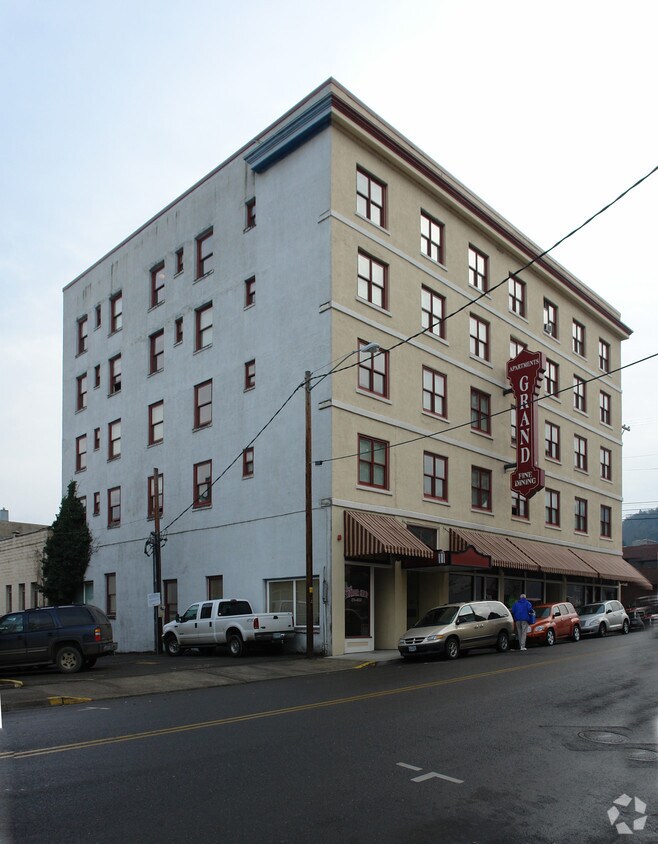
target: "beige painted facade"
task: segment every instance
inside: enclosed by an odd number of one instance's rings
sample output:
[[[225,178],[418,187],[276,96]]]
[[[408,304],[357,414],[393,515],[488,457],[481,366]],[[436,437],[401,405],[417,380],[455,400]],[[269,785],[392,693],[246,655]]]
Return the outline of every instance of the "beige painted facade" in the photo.
[[[333,376],[331,408],[326,404],[317,413],[332,413],[332,527],[333,651],[396,647],[399,634],[426,609],[451,597],[449,570],[403,571],[399,560],[371,565],[371,635],[368,641],[346,634],[343,604],[337,598],[346,586],[344,550],[341,539],[344,511],[355,509],[395,517],[408,525],[436,529],[436,548],[449,549],[449,528],[467,528],[503,536],[540,540],[564,547],[621,554],[621,391],[620,344],[629,334],[618,312],[549,257],[516,275],[525,285],[525,314],[511,310],[508,277],[542,251],[386,124],[340,89],[336,94],[348,103],[332,121],[332,181],[331,222],[333,359],[364,340],[388,349],[388,394],[383,398],[358,387],[357,366]],[[530,499],[528,519],[512,516],[509,467],[516,459],[509,411],[513,403],[505,370],[513,341],[545,354],[559,369],[559,395],[538,401],[538,464],[544,469],[546,487],[560,494],[560,525],[546,525],[544,490]],[[389,443],[387,488],[374,489],[357,481],[359,434]],[[361,251],[387,267],[387,302],[382,308],[357,295],[357,257]],[[357,170],[364,171],[384,186],[386,222],[380,226],[357,212]],[[423,452],[432,452],[448,459],[448,493],[446,502],[425,497],[423,487]],[[441,419],[423,409],[422,378],[423,366],[444,374],[447,386],[447,414]],[[445,298],[444,338],[421,332],[421,290],[424,285]],[[443,263],[433,260],[421,251],[420,220],[423,211],[442,224]],[[485,510],[471,506],[471,471],[474,466],[491,471],[491,509]],[[486,434],[471,428],[471,387],[490,396],[491,432]],[[469,245],[488,257],[488,293],[484,298],[469,282]],[[574,576],[536,574],[544,600],[566,599]],[[489,360],[471,354],[469,321],[472,314],[489,323]],[[560,456],[553,460],[545,456],[545,423],[559,427]],[[544,329],[544,299],[558,308],[557,337],[549,336]],[[574,410],[573,375],[587,381],[585,411]],[[571,336],[574,320],[585,327],[585,354],[575,353]],[[587,501],[587,529],[575,531],[575,498]],[[497,580],[499,598],[504,598],[505,576],[518,580],[520,574],[496,569],[486,573]],[[575,435],[586,440],[586,468],[575,468]],[[611,509],[611,536],[600,535],[601,504]],[[610,396],[610,423],[600,421],[599,391]],[[601,477],[601,447],[610,450],[610,479]],[[599,341],[610,349],[607,375],[599,365]],[[605,588],[618,590],[618,583],[609,580]]]

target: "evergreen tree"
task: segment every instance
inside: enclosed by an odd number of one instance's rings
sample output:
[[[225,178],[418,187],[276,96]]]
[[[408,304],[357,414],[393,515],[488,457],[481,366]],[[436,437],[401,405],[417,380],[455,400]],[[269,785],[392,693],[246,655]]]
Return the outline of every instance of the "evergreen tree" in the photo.
[[[67,494],[62,500],[59,513],[52,525],[51,533],[46,541],[42,556],[42,584],[39,588],[51,605],[73,602],[82,590],[85,572],[89,563],[92,551],[92,537],[86,521],[85,509],[76,495],[76,483],[71,481],[68,486]]]

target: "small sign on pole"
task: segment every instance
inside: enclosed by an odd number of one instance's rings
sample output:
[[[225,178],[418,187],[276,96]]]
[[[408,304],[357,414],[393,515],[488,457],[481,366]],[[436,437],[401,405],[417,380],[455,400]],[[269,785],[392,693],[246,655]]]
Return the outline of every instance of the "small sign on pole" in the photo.
[[[154,592],[152,593],[148,593],[148,606],[152,608],[160,606],[161,600],[161,592]]]

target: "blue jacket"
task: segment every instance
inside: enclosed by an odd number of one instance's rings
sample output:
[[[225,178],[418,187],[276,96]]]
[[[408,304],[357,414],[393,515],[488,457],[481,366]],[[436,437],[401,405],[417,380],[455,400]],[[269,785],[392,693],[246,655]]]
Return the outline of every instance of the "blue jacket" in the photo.
[[[531,603],[525,598],[519,598],[514,604],[511,609],[512,615],[515,621],[526,621],[530,623],[534,620],[534,611]]]

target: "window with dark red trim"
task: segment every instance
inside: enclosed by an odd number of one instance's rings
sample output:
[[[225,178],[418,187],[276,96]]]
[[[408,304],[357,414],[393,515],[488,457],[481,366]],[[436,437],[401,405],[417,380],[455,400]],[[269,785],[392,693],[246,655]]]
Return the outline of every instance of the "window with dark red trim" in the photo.
[[[599,399],[600,415],[600,422],[607,425],[611,425],[611,399],[610,395],[602,391],[601,390]]]
[[[386,185],[364,170],[357,168],[356,180],[357,212],[361,215],[380,227],[386,227]]]
[[[579,435],[574,435],[574,467],[582,471],[587,471],[588,466],[587,439]]]
[[[211,227],[196,238],[196,279],[201,278],[210,272],[213,267],[213,228]]]
[[[121,456],[121,435],[122,431],[121,422],[121,418],[108,423],[108,460],[112,460]]]
[[[86,315],[77,320],[77,354],[79,355],[87,351],[88,345],[88,317]]]
[[[588,527],[588,502],[584,499],[576,497],[574,501],[574,530],[579,533],[587,533]]]
[[[512,492],[511,496],[512,498],[511,513],[514,518],[529,519],[529,502],[527,498],[518,492]]]
[[[605,447],[600,447],[600,474],[601,478],[609,481],[612,480],[612,471],[611,464],[612,454],[611,450]]]
[[[115,487],[108,490],[107,494],[108,500],[108,527],[111,527],[119,525],[121,521],[121,487]]]
[[[468,255],[469,285],[482,292],[487,292],[488,288],[488,256],[472,245],[469,244]]]
[[[87,372],[77,377],[76,382],[76,411],[84,410],[87,406]]]
[[[549,299],[544,299],[543,308],[543,314],[544,332],[557,340],[558,334],[558,308]]]
[[[447,418],[447,381],[445,375],[428,367],[423,366],[422,371],[422,390],[423,410],[427,412],[442,418]]]
[[[116,393],[121,390],[122,373],[121,354],[119,354],[109,360],[109,394],[111,395]]]
[[[213,322],[212,301],[200,307],[195,310],[196,329],[195,334],[195,351],[198,351],[211,345],[213,338]]]
[[[421,251],[424,255],[437,262],[443,264],[444,262],[444,225],[436,219],[425,212],[421,210],[420,217],[421,243]]]
[[[586,412],[586,383],[584,379],[579,376],[574,374],[573,381],[573,398],[574,408],[583,412]]]
[[[208,426],[212,423],[212,379],[194,386],[194,428],[196,429]]]
[[[526,313],[526,284],[522,281],[513,275],[510,275],[508,284],[509,286],[509,310],[519,316],[525,317]]]
[[[175,251],[175,274],[183,273],[184,268],[184,248],[182,247]]]
[[[492,471],[480,467],[472,466],[471,473],[471,505],[473,509],[488,511],[492,511]]]
[[[117,602],[116,601],[116,573],[107,573],[105,576],[105,592],[106,614],[108,617],[112,618],[116,617]]]
[[[445,297],[437,293],[429,287],[423,285],[421,291],[421,326],[428,333],[441,338],[445,338],[445,326],[444,322],[445,312]]]
[[[359,455],[358,464],[358,483],[364,485],[382,489],[388,489],[388,463],[389,443],[368,436],[358,435],[358,446]]]
[[[478,432],[487,434],[491,433],[491,396],[475,388],[471,388],[471,399],[470,403],[471,409],[471,429]]]
[[[560,494],[557,490],[545,489],[545,521],[547,525],[559,527],[560,523]]]
[[[488,322],[472,314],[469,319],[470,339],[470,354],[482,360],[486,361],[490,361],[490,336],[489,331],[490,327]]]
[[[150,336],[149,341],[150,348],[149,353],[149,374],[153,374],[164,369],[164,329],[161,329]]]
[[[548,358],[546,361],[545,380],[546,395],[557,395],[559,391],[559,365]]]
[[[429,452],[424,452],[423,459],[423,491],[424,497],[442,501],[448,501],[448,459],[443,456]]]
[[[244,390],[249,390],[255,388],[256,368],[255,358],[244,363]]]
[[[611,538],[611,527],[612,507],[605,505],[600,505],[600,537]]]
[[[381,397],[388,398],[388,351],[382,350],[375,352],[359,352],[358,373],[358,385],[360,389]],[[359,350],[370,344],[366,341],[359,339],[358,346]]]
[[[122,328],[122,292],[119,292],[110,297],[110,333],[114,333]]]
[[[162,442],[164,438],[164,401],[160,401],[149,405],[149,417],[148,444],[153,445]]]
[[[76,472],[84,471],[87,467],[87,435],[85,434],[76,438]]]
[[[164,302],[165,282],[165,262],[160,262],[150,270],[150,276],[151,281],[150,290],[150,307],[154,307]]]
[[[585,326],[576,320],[573,320],[572,325],[572,344],[573,352],[581,356],[585,356]]]
[[[256,226],[256,198],[254,197],[245,202],[245,231],[246,231]]]
[[[602,339],[599,339],[599,349],[598,353],[600,370],[607,373],[610,372],[610,344]]]
[[[243,478],[253,477],[254,473],[254,447],[249,447],[243,450],[243,469],[242,474]]]
[[[358,253],[358,263],[357,296],[383,309],[387,308],[388,266],[362,251]]]
[[[244,307],[246,308],[251,306],[255,304],[256,290],[256,280],[255,276],[251,276],[251,277],[245,280],[245,302]]]
[[[156,480],[155,475],[150,475],[147,480],[147,512],[148,518],[154,518],[156,505]],[[157,497],[159,516],[162,516],[164,510],[163,506],[164,492],[164,478],[163,473],[158,473],[157,478]]]
[[[560,427],[554,423],[546,422],[545,425],[545,456],[556,461],[560,461]]]
[[[193,508],[209,507],[212,503],[212,460],[194,464],[194,495]]]

